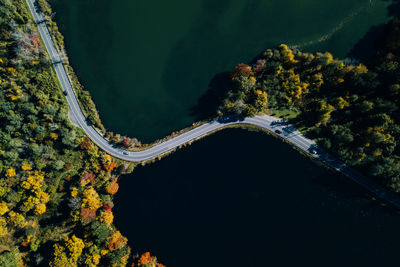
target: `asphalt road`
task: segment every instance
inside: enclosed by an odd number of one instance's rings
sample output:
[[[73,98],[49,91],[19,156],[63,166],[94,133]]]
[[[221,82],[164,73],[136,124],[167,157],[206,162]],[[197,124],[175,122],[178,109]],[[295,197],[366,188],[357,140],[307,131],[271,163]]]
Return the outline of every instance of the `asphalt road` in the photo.
[[[214,120],[175,137],[145,150],[136,152],[127,151],[117,147],[107,141],[91,126],[86,123],[86,119],[80,108],[70,82],[55,46],[45,23],[42,14],[34,7],[34,0],[26,0],[33,16],[43,41],[53,63],[54,68],[63,90],[67,92],[67,100],[70,108],[69,113],[69,118],[73,124],[83,129],[90,139],[102,149],[114,157],[133,162],[140,162],[152,159],[171,151],[180,146],[223,128],[231,124],[236,124],[240,123],[254,125],[274,133],[277,129],[280,133],[276,133],[279,136],[311,156],[320,160],[329,166],[345,175],[373,193],[395,206],[400,208],[400,199],[398,195],[388,191],[370,179],[353,169],[348,167],[342,162],[320,149],[317,154],[310,153],[311,148],[315,146],[315,142],[305,137],[292,126],[281,122],[281,119],[266,115],[245,118],[243,121],[224,123]]]

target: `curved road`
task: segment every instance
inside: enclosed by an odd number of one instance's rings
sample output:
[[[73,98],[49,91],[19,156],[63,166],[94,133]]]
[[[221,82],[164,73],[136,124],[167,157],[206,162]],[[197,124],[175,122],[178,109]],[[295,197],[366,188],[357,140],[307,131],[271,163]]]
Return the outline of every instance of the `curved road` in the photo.
[[[216,120],[209,122],[164,142],[143,151],[134,152],[126,151],[113,145],[106,140],[91,126],[86,123],[86,119],[79,106],[75,94],[54,43],[48,30],[43,17],[39,10],[34,6],[34,0],[26,0],[47,50],[53,63],[56,73],[61,85],[62,89],[68,93],[66,97],[70,107],[69,114],[69,118],[73,124],[83,129],[87,136],[102,149],[113,156],[127,161],[136,162],[141,162],[155,158],[189,142],[200,138],[219,129],[226,127],[227,125],[240,123],[254,125],[272,132],[276,132],[279,136],[303,151],[314,157],[319,159],[327,165],[337,170],[364,187],[379,197],[385,200],[400,209],[400,199],[398,195],[388,191],[368,178],[353,169],[348,167],[342,162],[320,149],[317,155],[309,152],[315,146],[315,142],[302,136],[300,132],[295,130],[293,126],[284,123],[278,118],[266,115],[247,118],[239,122],[222,123]]]

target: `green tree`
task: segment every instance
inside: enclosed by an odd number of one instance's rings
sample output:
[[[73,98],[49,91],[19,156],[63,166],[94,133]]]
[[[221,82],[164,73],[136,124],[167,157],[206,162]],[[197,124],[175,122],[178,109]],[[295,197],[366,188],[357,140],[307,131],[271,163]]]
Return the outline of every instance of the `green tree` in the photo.
[[[92,233],[95,239],[96,244],[100,246],[101,245],[105,244],[106,241],[108,241],[111,232],[108,226],[104,223],[98,221],[94,221],[91,225],[90,228],[91,226]]]
[[[14,251],[7,251],[0,254],[0,266],[15,267],[17,267],[20,259],[20,256],[17,250],[12,250]]]
[[[14,6],[10,0],[0,0],[0,26],[9,22],[13,15],[13,14],[16,10],[15,6]]]

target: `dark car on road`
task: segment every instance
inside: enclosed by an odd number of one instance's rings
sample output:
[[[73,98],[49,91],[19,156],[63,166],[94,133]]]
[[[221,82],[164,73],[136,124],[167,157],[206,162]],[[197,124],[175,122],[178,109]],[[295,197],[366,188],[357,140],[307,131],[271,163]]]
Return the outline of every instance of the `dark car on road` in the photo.
[[[283,133],[279,130],[275,130],[275,133],[279,134]]]
[[[231,114],[233,115],[229,115],[223,116],[218,118],[218,122],[223,123],[228,123],[232,122],[243,121],[244,119],[245,118],[241,115],[235,114]]]
[[[286,121],[282,120],[277,120],[279,121],[273,121],[269,124],[272,126],[279,125],[284,126],[290,124]]]
[[[311,145],[308,150],[311,154],[316,155],[319,153],[319,150],[317,145]]]

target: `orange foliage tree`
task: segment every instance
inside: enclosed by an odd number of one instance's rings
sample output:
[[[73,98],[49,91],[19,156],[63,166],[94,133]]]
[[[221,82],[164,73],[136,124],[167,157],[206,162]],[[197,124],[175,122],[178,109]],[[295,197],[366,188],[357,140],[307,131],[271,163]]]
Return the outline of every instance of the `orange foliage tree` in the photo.
[[[88,172],[85,172],[81,177],[81,185],[83,186],[89,183],[90,182],[92,183],[94,180],[96,176],[92,171]]]
[[[81,221],[83,225],[89,224],[91,222],[95,220],[96,216],[96,210],[93,209],[83,208],[81,210],[80,216],[81,214]]]
[[[104,168],[107,172],[111,172],[117,165],[117,163],[115,162],[109,162],[111,163],[107,163],[103,164]]]
[[[157,258],[150,255],[150,252],[144,252],[140,257],[137,263],[138,266],[141,267],[165,267],[165,266],[157,262]]]
[[[116,179],[113,179],[110,184],[106,187],[106,191],[110,194],[114,194],[118,191],[119,187],[118,183],[117,183]]]
[[[241,77],[249,77],[251,73],[252,69],[249,65],[241,63],[236,66],[234,70],[231,74],[231,78],[233,79]]]
[[[90,139],[86,137],[87,138],[84,138],[80,144],[80,148],[83,150],[87,150],[91,148],[92,144]]]
[[[125,246],[127,242],[127,239],[121,235],[122,234],[118,231],[115,231],[112,235],[109,241],[108,248],[111,251],[119,249]]]

